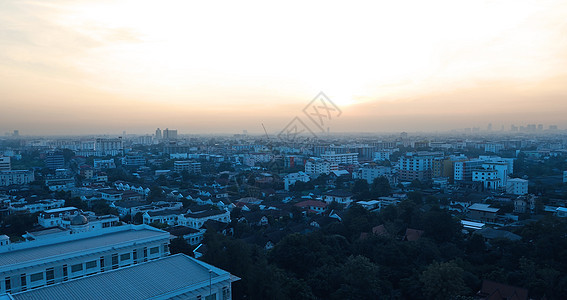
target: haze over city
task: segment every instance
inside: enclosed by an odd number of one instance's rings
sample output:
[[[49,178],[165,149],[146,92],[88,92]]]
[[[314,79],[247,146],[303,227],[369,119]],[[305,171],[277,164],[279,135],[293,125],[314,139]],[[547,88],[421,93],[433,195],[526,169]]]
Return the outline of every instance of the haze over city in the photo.
[[[262,133],[262,122],[270,133],[278,133],[321,90],[344,112],[333,124],[333,132],[444,131],[456,128],[479,127],[492,123],[495,130],[532,123],[567,127],[567,84],[567,3],[560,1],[519,2],[515,1],[406,1],[355,2],[345,6],[338,3],[290,1],[275,6],[262,1],[216,2],[172,1],[158,2],[128,1],[75,1],[59,0],[55,1],[1,1],[0,9],[0,133],[16,130],[29,135],[57,134],[132,133],[151,133],[158,127],[176,128],[182,133],[237,133],[245,129],[252,133]]]

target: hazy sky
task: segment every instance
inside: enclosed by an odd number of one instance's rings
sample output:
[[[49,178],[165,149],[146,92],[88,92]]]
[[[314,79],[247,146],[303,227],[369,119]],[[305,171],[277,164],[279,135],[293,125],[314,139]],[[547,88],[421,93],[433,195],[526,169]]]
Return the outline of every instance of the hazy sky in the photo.
[[[289,1],[220,1],[50,0],[1,0],[0,8],[0,134],[17,129],[24,134],[138,133],[151,133],[158,127],[176,128],[181,133],[216,133],[261,132],[263,122],[270,133],[277,133],[295,116],[305,117],[301,109],[322,90],[343,112],[330,123],[332,131],[387,131],[446,130],[451,128],[482,127],[491,122],[495,129],[512,124],[541,123],[567,129],[567,1],[561,1]]]

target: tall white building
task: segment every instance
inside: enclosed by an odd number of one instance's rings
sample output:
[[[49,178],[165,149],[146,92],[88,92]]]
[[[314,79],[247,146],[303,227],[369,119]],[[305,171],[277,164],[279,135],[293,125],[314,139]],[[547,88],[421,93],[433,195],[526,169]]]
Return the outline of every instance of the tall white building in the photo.
[[[334,170],[338,170],[338,164],[330,162],[321,158],[310,157],[307,161],[305,165],[305,172],[308,176],[313,177],[317,177],[322,174],[328,174],[332,171]]]
[[[386,177],[390,183],[394,185],[393,178],[392,168],[378,165],[374,164],[366,164],[361,167],[357,173],[357,178],[366,180],[369,184],[373,184],[374,179],[378,178],[382,176]]]
[[[321,158],[335,164],[358,164],[358,153],[342,153],[338,154],[334,152],[331,151],[321,155]]]

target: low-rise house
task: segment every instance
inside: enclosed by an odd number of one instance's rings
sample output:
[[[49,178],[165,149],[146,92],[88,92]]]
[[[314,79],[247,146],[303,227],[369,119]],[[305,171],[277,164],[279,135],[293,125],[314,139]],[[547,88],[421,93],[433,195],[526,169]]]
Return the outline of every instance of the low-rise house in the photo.
[[[475,203],[468,208],[468,213],[467,215],[471,220],[476,221],[490,223],[495,223],[497,219],[497,214],[499,210],[498,208],[493,208],[487,204]]]
[[[64,217],[71,217],[76,216],[80,214],[80,210],[75,207],[66,207],[60,208],[55,209],[47,210],[39,214],[38,219],[38,224],[43,227],[46,228],[61,226]]]
[[[188,244],[192,245],[196,245],[200,244],[203,240],[204,232],[205,234],[206,229],[196,229],[185,226],[176,226],[165,229],[167,231],[175,238],[181,238],[185,240]]]
[[[146,211],[143,215],[143,224],[161,223],[166,224],[171,226],[179,224],[179,216],[181,216],[183,212],[181,210],[177,210],[165,209],[166,210],[150,211]]]
[[[296,206],[300,208],[308,213],[320,214],[326,211],[328,204],[324,202],[315,200],[307,200],[295,204],[294,206]]]
[[[353,202],[352,198],[353,194],[347,191],[341,190],[333,190],[327,192],[323,194],[323,201],[324,201],[328,204],[335,202],[348,206]]]
[[[11,213],[32,213],[40,212],[53,209],[64,207],[65,203],[65,200],[47,199],[43,199],[45,200],[40,200],[28,203],[27,201],[18,203],[10,204],[9,209]]]
[[[220,222],[229,223],[230,221],[230,212],[226,211],[216,210],[208,210],[196,212],[187,212],[189,213],[179,215],[179,219],[178,221],[179,225],[182,225],[197,229],[202,227],[204,223],[208,220],[215,220]]]

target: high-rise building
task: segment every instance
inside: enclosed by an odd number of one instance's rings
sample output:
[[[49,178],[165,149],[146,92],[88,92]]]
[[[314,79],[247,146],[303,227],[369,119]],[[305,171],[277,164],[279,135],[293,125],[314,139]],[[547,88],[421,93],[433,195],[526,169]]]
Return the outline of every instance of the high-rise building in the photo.
[[[157,140],[161,140],[162,138],[162,132],[160,128],[157,128],[155,132],[155,139]]]
[[[0,171],[10,171],[11,169],[11,162],[10,157],[0,156]]]
[[[62,152],[51,152],[46,155],[45,160],[46,167],[53,170],[57,169],[61,169],[65,167],[65,162],[64,157]]]
[[[176,140],[177,138],[177,130],[169,130],[167,127],[163,132],[163,139],[166,140]]]

